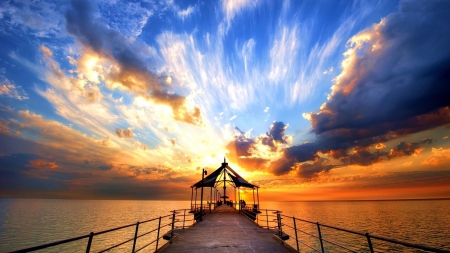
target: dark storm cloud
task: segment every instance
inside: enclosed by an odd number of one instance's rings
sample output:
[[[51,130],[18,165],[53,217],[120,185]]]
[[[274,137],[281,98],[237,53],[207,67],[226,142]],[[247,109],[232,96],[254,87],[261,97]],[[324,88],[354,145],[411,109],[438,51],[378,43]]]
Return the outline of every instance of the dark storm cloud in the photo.
[[[143,97],[156,103],[166,105],[172,108],[175,119],[181,121],[197,125],[201,125],[201,114],[198,107],[194,107],[192,111],[185,107],[186,98],[170,91],[170,87],[164,81],[165,76],[159,76],[149,70],[148,65],[141,56],[143,51],[149,50],[147,47],[131,40],[115,30],[109,28],[105,20],[95,17],[95,9],[91,2],[86,0],[73,0],[65,15],[66,19],[66,29],[69,34],[73,36],[84,46],[86,50],[91,51],[115,62],[119,66],[118,70],[109,72],[106,78],[113,83],[119,83],[137,95]]]
[[[28,153],[15,153],[17,154],[13,154],[2,156],[0,158],[0,171],[2,174],[7,172],[8,171],[12,171],[15,173],[21,171],[31,170],[30,169],[27,165],[31,162],[29,161],[35,160],[41,158],[37,155]]]
[[[344,154],[342,155],[340,160],[342,164],[347,164],[345,165],[354,164],[365,166],[367,166],[373,164],[379,161],[384,158],[384,159],[388,159],[390,154],[386,151],[380,150],[376,150],[375,152],[371,152],[371,147],[358,147],[358,146],[353,148],[352,152],[349,153],[351,154]],[[406,154],[401,155],[404,156],[408,154]]]
[[[0,157],[0,196],[5,197],[43,197],[39,193],[46,192],[52,194],[52,197],[57,197],[59,191],[65,190],[66,188],[64,181],[71,180],[80,176],[76,173],[64,172],[51,169],[48,170],[36,168],[30,165],[33,161],[42,160],[45,158],[34,154],[26,153],[14,153]]]
[[[400,131],[402,127],[395,128],[394,122],[402,122],[411,118],[433,112],[449,105],[450,89],[450,35],[447,25],[450,21],[450,10],[442,11],[433,2],[417,1],[417,8],[424,11],[391,14],[381,23],[361,33],[372,37],[364,42],[349,58],[352,58],[351,68],[347,69],[337,79],[336,90],[332,95],[326,106],[317,113],[312,114],[313,131],[318,134],[335,129],[364,129],[376,125],[389,124],[389,131]]]
[[[265,137],[259,137],[260,141],[265,145],[272,147],[273,150],[276,150],[277,145],[280,144],[287,144],[286,140],[287,136],[285,136],[285,130],[287,129],[288,125],[286,125],[282,122],[280,122],[274,121],[270,128],[269,132],[267,132]]]
[[[411,143],[405,142],[400,142],[395,148],[391,149],[389,156],[391,158],[399,156],[407,156],[412,155],[421,150],[422,146],[421,144],[428,144],[432,143],[432,139],[425,139],[420,142],[409,142]]]
[[[289,172],[294,164],[297,163],[313,160],[319,157],[315,154],[320,150],[320,146],[316,143],[306,143],[301,145],[291,147],[284,150],[283,157],[276,161],[270,164],[271,170],[274,174],[279,175],[285,174]]]
[[[113,167],[113,165],[107,164],[105,165],[101,165],[97,166],[97,168],[103,171],[107,171],[112,169]]]
[[[284,134],[287,127],[283,122],[280,122],[274,121],[270,128],[270,130],[268,134],[270,136],[276,141],[283,143],[287,143],[286,142],[284,138]]]
[[[186,179],[182,178],[170,178],[167,180],[155,180],[150,184],[145,180],[139,180],[134,177],[117,175],[106,178],[101,174],[88,172],[73,172],[49,170],[40,170],[28,165],[34,160],[45,158],[34,154],[24,153],[15,153],[0,157],[0,197],[55,198],[60,198],[119,199],[186,199],[190,194],[189,189],[184,185],[175,183]],[[142,173],[144,174],[161,173],[167,174],[171,170],[166,168],[145,168],[137,166],[128,166],[129,171],[134,171],[136,176]],[[95,168],[102,170],[110,170],[113,165],[100,165]],[[193,182],[192,177],[188,181]]]
[[[227,150],[231,152],[233,156],[239,156],[237,157],[244,156],[250,156],[251,154],[249,151],[252,146],[255,142],[254,141],[250,139],[245,139],[247,140],[236,140],[231,142],[226,146]]]
[[[336,165],[330,164],[328,160],[322,158],[318,158],[312,163],[306,163],[302,164],[299,166],[299,170],[297,171],[297,175],[303,178],[309,178],[313,176],[318,174],[320,172],[327,172],[336,167],[338,166]]]
[[[237,127],[235,127],[236,132],[235,132],[234,136],[235,140],[227,144],[226,148],[230,153],[230,159],[234,159],[232,157],[250,156],[251,154],[249,151],[251,147],[255,144],[255,140],[246,137],[244,132],[242,131]]]
[[[272,151],[276,151],[279,145],[287,143],[286,140],[289,136],[285,136],[285,131],[288,125],[286,125],[282,122],[274,121],[269,130],[265,135],[252,138],[245,137],[245,133],[236,127],[235,138],[235,140],[229,143],[226,147],[229,152],[228,156],[231,162],[235,163],[249,171],[261,171],[266,170],[269,160],[262,158],[253,156],[252,149],[254,149],[256,144],[262,144],[268,146]]]
[[[355,36],[349,42],[350,47],[346,54],[342,72],[334,81],[333,91],[325,105],[316,113],[308,114],[312,124],[312,132],[316,134],[316,140],[312,143],[291,147],[285,150],[283,158],[271,164],[272,171],[276,174],[283,174],[289,172],[294,164],[317,159],[316,152],[330,153],[335,159],[341,158],[342,163],[369,165],[385,157],[389,159],[398,156],[411,155],[428,141],[417,143],[401,143],[389,153],[379,150],[372,152],[367,148],[371,145],[381,143],[411,134],[445,125],[450,123],[450,37],[450,33],[446,24],[450,22],[450,9],[442,9],[437,2],[419,1],[407,1],[400,7],[415,11],[392,13],[379,23]],[[329,167],[323,167],[324,172]],[[320,170],[319,165],[315,171]]]

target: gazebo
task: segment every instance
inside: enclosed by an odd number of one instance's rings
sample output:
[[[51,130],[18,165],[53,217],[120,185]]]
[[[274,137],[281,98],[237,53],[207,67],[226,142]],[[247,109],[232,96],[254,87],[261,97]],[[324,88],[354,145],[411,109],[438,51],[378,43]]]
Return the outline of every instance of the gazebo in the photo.
[[[227,184],[234,187],[235,203],[237,203],[236,200],[239,199],[239,211],[244,207],[241,204],[241,187],[245,188],[249,188],[253,190],[253,208],[256,212],[259,208],[259,186],[250,183],[242,177],[228,165],[224,157],[224,161],[220,167],[216,170],[204,178],[203,177],[207,171],[203,170],[202,179],[193,185],[191,187],[191,209],[193,212],[197,212],[197,189],[201,187],[201,192],[200,209],[202,209],[203,199],[203,187],[210,187],[210,197],[209,204],[218,203],[220,199],[223,199],[223,203],[226,203],[227,199],[230,199],[227,195]],[[223,188],[223,196],[218,189],[219,187]],[[256,188],[256,197],[258,198],[255,199],[255,190]],[[195,190],[195,199],[194,196],[194,188]],[[233,206],[233,202],[231,201],[231,205]],[[214,187],[215,192],[212,191]],[[255,200],[257,201],[257,205],[255,201]],[[238,206],[234,206],[235,208]],[[209,209],[211,210],[211,206]]]

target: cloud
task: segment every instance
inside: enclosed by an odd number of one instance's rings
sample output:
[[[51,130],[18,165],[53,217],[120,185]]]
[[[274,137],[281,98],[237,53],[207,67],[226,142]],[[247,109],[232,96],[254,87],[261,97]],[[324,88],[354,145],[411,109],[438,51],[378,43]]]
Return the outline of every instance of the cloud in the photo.
[[[152,4],[154,3],[144,2],[116,1],[102,0],[97,2],[100,9],[108,11],[110,13],[114,13],[114,15],[108,15],[108,26],[115,30],[119,30],[123,34],[128,37],[137,37],[141,35],[143,29],[147,23],[149,18],[150,18],[157,12],[156,7]]]
[[[37,168],[44,168],[53,169],[58,168],[58,165],[54,162],[48,162],[42,159],[38,159],[34,160],[31,160],[29,163],[30,166]]]
[[[222,8],[225,14],[226,20],[228,27],[229,27],[232,20],[238,13],[247,8],[250,9],[250,8],[254,8],[258,3],[258,1],[252,0],[223,0],[222,3]]]
[[[285,80],[288,73],[295,61],[298,53],[300,42],[298,38],[299,34],[299,30],[297,26],[294,25],[293,27],[282,27],[277,31],[276,38],[273,43],[270,53],[271,64],[270,71],[268,77],[271,81],[276,82],[283,80]]]
[[[5,120],[1,119],[0,120],[0,133],[9,133],[10,129],[9,131],[9,122]]]
[[[60,37],[63,29],[63,18],[60,12],[58,11],[59,5],[51,1],[41,1],[37,2],[31,1],[3,1],[0,5],[0,30],[2,31],[7,30],[17,32],[14,28],[18,27],[25,28],[19,30],[27,30],[28,33],[39,37]],[[6,30],[4,26],[4,25],[6,25]]]
[[[435,37],[444,32],[445,28],[439,25],[442,21],[450,19],[444,12],[439,11],[434,4],[417,1],[417,5],[421,5],[422,12],[394,13],[389,15],[378,24],[355,35],[349,41],[350,48],[345,54],[345,59],[342,64],[343,71],[336,79],[327,101],[317,113],[312,113],[311,118],[314,132],[318,134],[335,129],[350,128],[363,128],[375,125],[390,124],[390,130],[396,130],[393,122],[402,122],[409,119],[434,112],[449,105],[447,98],[450,94],[449,82],[450,50],[446,45],[450,42],[450,35],[446,35],[436,41]]]
[[[312,162],[314,163],[305,163],[301,164],[298,166],[297,175],[302,178],[310,178],[317,175],[319,173],[325,173],[339,166],[335,165],[334,165],[330,163],[329,163],[328,159],[321,158],[317,158]]]
[[[122,138],[131,139],[133,138],[133,132],[132,128],[129,128],[125,129],[116,129],[115,132],[116,133],[118,137]]]
[[[250,156],[251,154],[249,151],[252,146],[255,142],[254,140],[247,138],[237,138],[237,139],[227,144],[226,148],[230,153],[231,157],[233,157]]]
[[[183,10],[179,10],[177,13],[179,17],[183,20],[190,16],[196,9],[192,6],[187,7],[189,8]]]
[[[109,164],[105,164],[107,165],[103,165],[97,166],[97,168],[103,171],[111,170],[113,167],[113,165]]]
[[[281,158],[270,164],[271,171],[276,175],[280,175],[285,174],[292,170],[294,164],[303,162],[308,161],[312,161],[319,158],[316,153],[320,150],[316,143],[306,143],[301,145],[295,146],[288,148],[283,151],[283,155]]]
[[[329,69],[324,71],[323,74],[329,74],[333,72],[334,70],[333,66],[332,68],[331,66]]]
[[[288,124],[286,125],[282,122],[280,122],[274,121],[272,125],[270,126],[270,130],[268,134],[267,135],[271,137],[272,137],[273,141],[282,143],[286,143],[285,136],[284,137],[286,128],[287,129],[289,125]]]
[[[340,158],[340,163],[346,165],[355,164],[359,165],[366,166],[379,162],[383,158],[387,158],[389,154],[385,151],[381,150],[376,150],[375,152],[371,152],[371,147],[359,147],[357,146],[348,151],[335,156],[333,158]],[[398,152],[398,156],[403,156],[408,154]],[[408,146],[412,146],[404,143],[399,145]],[[392,148],[392,154],[395,155],[395,153]]]
[[[421,153],[424,149],[425,148],[418,146],[421,144],[426,144],[424,143],[430,144],[432,141],[432,139],[425,139],[420,142],[406,143],[408,142],[402,142],[395,147],[396,148],[391,149],[389,156],[390,157],[404,156],[408,156],[412,155],[416,156]]]
[[[448,163],[450,162],[450,149],[446,149],[441,147],[439,148],[432,148],[431,152],[432,154],[426,159],[422,162],[422,165],[429,165],[436,166]]]
[[[20,100],[24,100],[28,99],[28,95],[25,92],[21,86],[17,86],[15,85],[10,81],[1,75],[0,76],[0,96],[4,96],[17,99]]]
[[[96,58],[103,62],[103,67],[105,64],[110,67],[106,69],[99,69],[99,78],[103,79],[108,87],[112,89],[116,88],[129,90],[137,96],[142,97],[157,104],[169,106],[172,110],[176,120],[198,125],[202,124],[201,116],[199,108],[195,106],[191,108],[186,107],[186,98],[173,92],[173,88],[165,82],[166,76],[160,76],[150,70],[148,64],[142,56],[142,52],[149,51],[148,46],[136,40],[133,42],[117,31],[111,29],[99,19],[95,18],[94,8],[89,1],[71,1],[71,5],[68,9],[65,15],[67,32],[74,37],[83,47],[84,53],[93,56],[90,58]]]
[[[285,130],[289,127],[282,122],[274,121],[270,127],[269,132],[253,138],[250,138],[248,133],[244,133],[238,128],[235,129],[234,136],[234,140],[228,143],[226,147],[229,153],[228,157],[232,163],[235,163],[249,171],[259,170],[262,171],[267,170],[268,162],[275,156],[277,156],[279,151],[287,144],[292,142],[292,135],[285,135]]]
[[[439,9],[439,5],[434,2],[426,3],[422,1],[416,1],[416,12],[399,12],[390,14],[379,23],[353,36],[349,41],[349,46],[342,64],[342,71],[336,78],[327,102],[321,106],[319,111],[303,115],[312,123],[312,132],[316,134],[316,140],[312,143],[304,144],[286,149],[280,161],[272,163],[271,168],[276,173],[288,173],[295,164],[318,159],[317,152],[327,153],[332,151],[345,162],[368,165],[378,161],[381,157],[393,158],[397,156],[413,155],[422,152],[421,144],[429,143],[429,139],[418,143],[401,143],[388,154],[380,149],[373,153],[367,148],[374,144],[381,143],[411,134],[445,125],[450,123],[450,84],[450,48],[446,45],[450,44],[450,34],[445,32],[445,26],[440,25],[444,21],[450,22],[450,16]]]

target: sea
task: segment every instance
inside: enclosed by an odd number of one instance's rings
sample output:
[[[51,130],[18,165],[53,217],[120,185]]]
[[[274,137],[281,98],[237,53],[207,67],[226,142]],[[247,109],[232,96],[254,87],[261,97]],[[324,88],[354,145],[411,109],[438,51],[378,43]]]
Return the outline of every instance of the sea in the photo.
[[[136,249],[144,248],[140,252],[154,252],[155,244],[142,248],[146,245],[154,241],[156,231],[145,235],[145,233],[156,229],[161,215],[161,226],[166,225],[160,232],[161,235],[168,231],[170,227],[173,210],[178,210],[177,226],[192,224],[192,215],[182,209],[190,208],[190,201],[162,201],[124,200],[80,200],[0,198],[0,252],[9,252],[15,250],[98,232],[125,225],[130,226],[114,232],[93,236],[91,252],[97,252],[117,243],[134,237],[137,222],[149,221],[138,226],[138,235],[143,235],[137,240]],[[261,211],[257,222],[261,225],[276,226],[276,209],[281,211],[284,232],[295,238],[292,217],[298,218],[295,225],[298,229],[299,247],[301,252],[314,252],[313,248],[321,250],[319,241],[311,235],[317,235],[317,224],[308,223],[303,220],[370,234],[442,249],[450,251],[450,200],[402,200],[398,201],[311,201],[289,202],[260,202]],[[322,238],[359,252],[369,252],[367,237],[340,232],[326,227],[321,227]],[[36,252],[86,252],[87,238],[77,241]],[[425,252],[418,250],[414,250],[373,239],[374,252]],[[326,252],[349,252],[325,240],[324,245]],[[130,252],[133,241],[130,242],[107,252]],[[285,241],[293,247],[297,247],[295,240]],[[166,241],[160,240],[159,245],[163,245]],[[184,219],[183,214],[188,215]]]

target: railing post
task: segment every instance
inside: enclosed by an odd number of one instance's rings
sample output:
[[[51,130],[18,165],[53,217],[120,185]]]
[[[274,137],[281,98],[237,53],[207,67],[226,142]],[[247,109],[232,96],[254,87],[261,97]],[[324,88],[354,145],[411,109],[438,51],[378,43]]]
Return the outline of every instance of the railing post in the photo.
[[[86,253],[89,253],[90,251],[91,246],[94,234],[95,233],[91,232],[89,237],[87,246],[86,251]]]
[[[296,224],[296,220],[294,216],[293,218],[293,223],[294,227],[295,235],[296,240],[297,252],[300,252],[299,248],[298,237]]]
[[[171,245],[172,241],[174,233],[175,216],[176,213],[174,209],[172,216],[172,221],[171,232],[170,243]]]
[[[161,221],[161,217],[160,215],[159,220],[157,233],[156,242],[156,247],[155,251],[156,253],[158,249],[159,237],[160,233]]]
[[[132,253],[136,252],[135,251],[136,242],[138,233],[139,222],[139,220],[136,224],[135,234],[134,239],[132,251]]]
[[[267,229],[269,229],[268,215],[268,211],[266,208],[266,219],[267,225]]]
[[[184,209],[183,220],[183,231],[185,228],[185,221],[186,213],[186,209]]]
[[[282,234],[282,227],[281,220],[281,216],[279,211],[277,211],[277,215],[278,227],[278,234],[281,238]]]
[[[368,243],[369,247],[371,253],[374,253],[373,246],[371,242],[370,236],[369,233],[365,233]]]
[[[283,235],[282,228],[281,216],[280,211],[277,210],[276,212],[277,212],[278,229],[278,234],[279,238],[282,238]],[[281,240],[282,244],[284,244],[284,240]]]
[[[321,252],[324,253],[324,248],[322,238],[320,226],[319,222],[316,223],[317,225],[319,238],[321,247]]]

